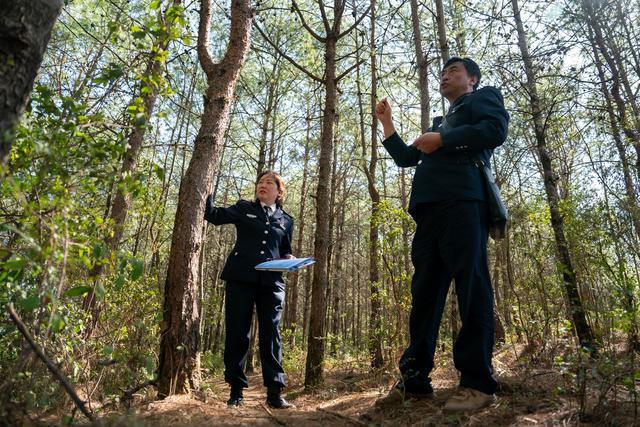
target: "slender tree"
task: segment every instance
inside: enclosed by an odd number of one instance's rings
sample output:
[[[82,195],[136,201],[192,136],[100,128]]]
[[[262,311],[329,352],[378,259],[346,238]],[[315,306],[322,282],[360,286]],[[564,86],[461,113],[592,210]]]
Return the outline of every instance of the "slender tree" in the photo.
[[[526,36],[520,13],[520,9],[517,0],[511,0],[518,39],[518,44],[524,67],[526,78],[524,85],[529,96],[529,102],[537,151],[542,167],[544,186],[551,217],[551,223],[554,233],[556,254],[558,261],[558,272],[562,277],[570,315],[581,346],[595,353],[597,349],[591,328],[587,321],[579,289],[578,281],[571,257],[564,229],[564,218],[559,206],[560,200],[556,176],[547,144],[547,129],[543,113],[543,104],[538,92],[538,87],[537,77],[532,57],[530,53]]]
[[[325,31],[323,36],[309,26],[296,2],[292,2],[292,8],[307,32],[324,47],[324,70],[323,77],[319,77],[304,67],[284,52],[268,38],[264,31],[258,28],[264,38],[286,59],[310,78],[324,86],[325,94],[320,145],[318,182],[316,193],[316,226],[314,242],[314,257],[316,261],[313,271],[309,325],[308,348],[306,366],[305,385],[313,387],[323,383],[323,370],[326,330],[325,326],[327,309],[326,294],[328,283],[329,218],[327,214],[330,210],[331,159],[333,152],[338,82],[359,64],[357,63],[338,74],[337,67],[339,60],[337,53],[338,41],[350,33],[366,16],[368,9],[346,30],[341,29],[346,3],[340,0],[334,0],[333,9],[333,22],[328,18],[324,2],[319,0],[318,4],[322,24]]]
[[[116,192],[111,205],[108,209],[112,227],[110,234],[105,239],[107,255],[117,250],[123,235],[127,217],[131,203],[131,196],[126,190],[126,181],[137,172],[138,162],[147,129],[161,88],[162,74],[168,47],[182,16],[181,0],[173,0],[169,6],[158,14],[158,27],[160,36],[155,38],[153,46],[147,54],[148,58],[146,67],[140,78],[140,83],[127,108],[135,111],[133,123],[127,141],[125,152],[116,186]],[[85,310],[90,310],[92,314],[92,320],[85,331],[85,336],[90,336],[97,322],[101,310],[96,298],[96,287],[94,286],[83,302]],[[102,278],[104,264],[98,262],[90,273],[98,283]]]

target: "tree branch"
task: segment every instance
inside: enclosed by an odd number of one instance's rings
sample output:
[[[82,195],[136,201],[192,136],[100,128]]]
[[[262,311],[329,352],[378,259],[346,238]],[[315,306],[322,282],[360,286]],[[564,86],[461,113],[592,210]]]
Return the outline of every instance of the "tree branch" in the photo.
[[[246,23],[249,19],[249,31],[251,28],[251,24],[255,15],[255,9],[251,9],[251,2],[247,0],[233,0],[232,5],[230,21],[230,31],[228,44],[226,52],[221,62],[223,68],[228,69],[235,69],[241,66],[240,64],[244,61],[246,55],[240,55],[237,53],[247,51],[250,46],[250,32],[246,32]]]
[[[75,391],[73,387],[66,378],[55,365],[44,353],[35,342],[26,327],[17,313],[16,313],[12,304],[8,304],[7,309],[12,320],[16,325],[19,331],[24,337],[34,352],[45,364],[51,372],[62,384],[67,393],[69,394],[77,408],[91,421],[95,421],[95,417],[89,412]]]
[[[346,35],[359,25],[360,22],[366,17],[370,10],[371,6],[369,5],[365,11],[363,13],[354,23],[354,24],[344,31],[337,36],[337,40],[345,36]]]
[[[322,0],[317,0],[321,15],[324,27],[327,34],[329,33],[330,29],[330,24],[327,18],[326,14]]]
[[[299,17],[303,26],[314,38],[322,43],[326,43],[326,38],[321,36],[314,31],[306,22],[296,2],[292,1],[292,6]]]
[[[338,76],[336,77],[335,81],[338,82],[343,78],[351,71],[363,63],[366,62],[366,59],[362,59],[360,60],[347,69],[342,73]]]
[[[211,18],[211,0],[201,0],[200,16],[198,32],[197,49],[199,61],[205,73],[208,76],[213,73],[215,66],[216,66],[208,50]]]
[[[318,77],[299,64],[292,58],[286,54],[274,43],[269,39],[257,23],[256,22],[255,27],[257,28],[261,35],[267,42],[270,45],[284,58],[300,71],[307,75],[311,79],[320,83],[324,83],[324,80]]]

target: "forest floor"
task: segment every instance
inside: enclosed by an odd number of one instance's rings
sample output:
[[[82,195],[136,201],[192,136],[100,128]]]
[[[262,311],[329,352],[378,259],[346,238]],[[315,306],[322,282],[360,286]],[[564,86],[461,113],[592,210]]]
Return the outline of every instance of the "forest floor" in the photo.
[[[638,408],[623,391],[607,390],[604,395],[598,393],[602,388],[601,384],[592,384],[592,389],[585,388],[581,398],[571,389],[570,374],[561,375],[556,366],[536,367],[518,364],[519,352],[503,348],[494,359],[495,370],[500,384],[496,404],[475,413],[465,414],[445,414],[442,409],[445,401],[455,390],[459,378],[449,359],[442,356],[432,376],[436,397],[431,400],[410,400],[397,407],[378,408],[375,403],[378,398],[384,396],[393,383],[393,373],[382,371],[374,373],[345,364],[327,369],[325,373],[325,384],[313,392],[305,392],[302,377],[291,377],[284,396],[297,407],[287,410],[270,409],[265,403],[266,393],[260,373],[249,376],[250,387],[246,389],[244,405],[236,408],[227,408],[228,387],[218,376],[206,382],[205,391],[189,396],[172,396],[161,401],[155,401],[152,396],[141,397],[127,410],[112,411],[101,415],[98,425],[113,426],[156,426],[160,427],[197,426],[424,426],[597,426],[605,425],[614,426],[640,425],[640,420],[634,412]],[[616,400],[609,400],[612,391],[617,393]]]

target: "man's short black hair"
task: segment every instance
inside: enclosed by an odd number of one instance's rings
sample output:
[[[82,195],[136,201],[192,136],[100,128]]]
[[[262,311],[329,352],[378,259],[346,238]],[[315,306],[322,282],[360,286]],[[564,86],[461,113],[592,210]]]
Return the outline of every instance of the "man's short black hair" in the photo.
[[[476,90],[480,82],[481,76],[481,72],[479,67],[476,62],[469,58],[452,57],[443,65],[443,70],[452,64],[456,62],[462,62],[467,72],[471,76],[476,76],[478,81],[474,84],[473,89]]]

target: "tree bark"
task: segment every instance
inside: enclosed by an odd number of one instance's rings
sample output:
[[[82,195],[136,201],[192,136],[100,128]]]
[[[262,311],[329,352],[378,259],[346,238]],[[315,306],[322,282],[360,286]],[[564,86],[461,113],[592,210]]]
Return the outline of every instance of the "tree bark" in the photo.
[[[537,79],[528,46],[517,0],[511,0],[518,37],[518,43],[523,62],[526,75],[525,86],[528,92],[538,156],[542,165],[544,185],[551,217],[551,223],[555,239],[555,246],[558,263],[558,273],[562,276],[564,289],[568,304],[570,314],[580,345],[595,355],[597,348],[591,328],[587,321],[580,294],[578,281],[571,257],[564,230],[564,219],[559,207],[560,197],[558,192],[556,175],[553,169],[551,157],[547,148],[546,129],[543,118],[542,103],[537,90]]]
[[[200,350],[201,340],[199,328],[199,275],[198,262],[203,239],[204,209],[206,195],[210,190],[219,152],[230,115],[237,80],[249,49],[251,28],[254,12],[248,0],[233,0],[231,6],[231,19],[230,34],[226,52],[221,62],[215,64],[208,51],[211,15],[211,0],[203,0],[201,5],[198,41],[198,57],[207,78],[207,86],[200,129],[194,143],[192,157],[180,186],[165,287],[163,321],[161,332],[158,384],[158,394],[161,398],[174,393],[186,393],[190,389],[198,389],[200,385]]]
[[[430,126],[430,99],[428,83],[428,62],[422,47],[422,40],[417,0],[411,0],[411,18],[412,22],[414,43],[416,54],[416,63],[419,77],[418,88],[420,94],[421,116],[421,132],[425,134]],[[372,38],[372,52],[376,48]]]
[[[444,12],[443,1],[441,0],[436,0],[436,17],[437,27],[438,41],[441,55],[442,65],[443,65],[448,61],[450,57],[449,46],[447,39],[446,29],[446,25]]]
[[[0,9],[3,13],[0,17],[0,168],[4,169],[15,137],[14,132],[16,126],[25,110],[36,76],[41,64],[54,25],[60,13],[63,4],[62,0],[0,0]]]
[[[369,281],[371,309],[369,331],[369,346],[370,366],[375,369],[382,367],[384,363],[384,358],[382,350],[382,305],[380,289],[381,285],[380,267],[379,228],[380,193],[376,187],[376,170],[378,158],[377,145],[377,120],[374,113],[377,100],[377,69],[375,43],[375,17],[376,5],[375,0],[370,1],[371,25],[369,46],[371,53],[370,63],[371,71],[371,95],[369,101],[371,112],[369,116],[371,120],[371,140],[368,163],[366,159],[367,151],[364,108],[361,96],[359,72],[361,68],[357,68],[357,81],[359,101],[360,125],[360,134],[363,168],[367,181],[367,186],[371,202],[369,225]]]

